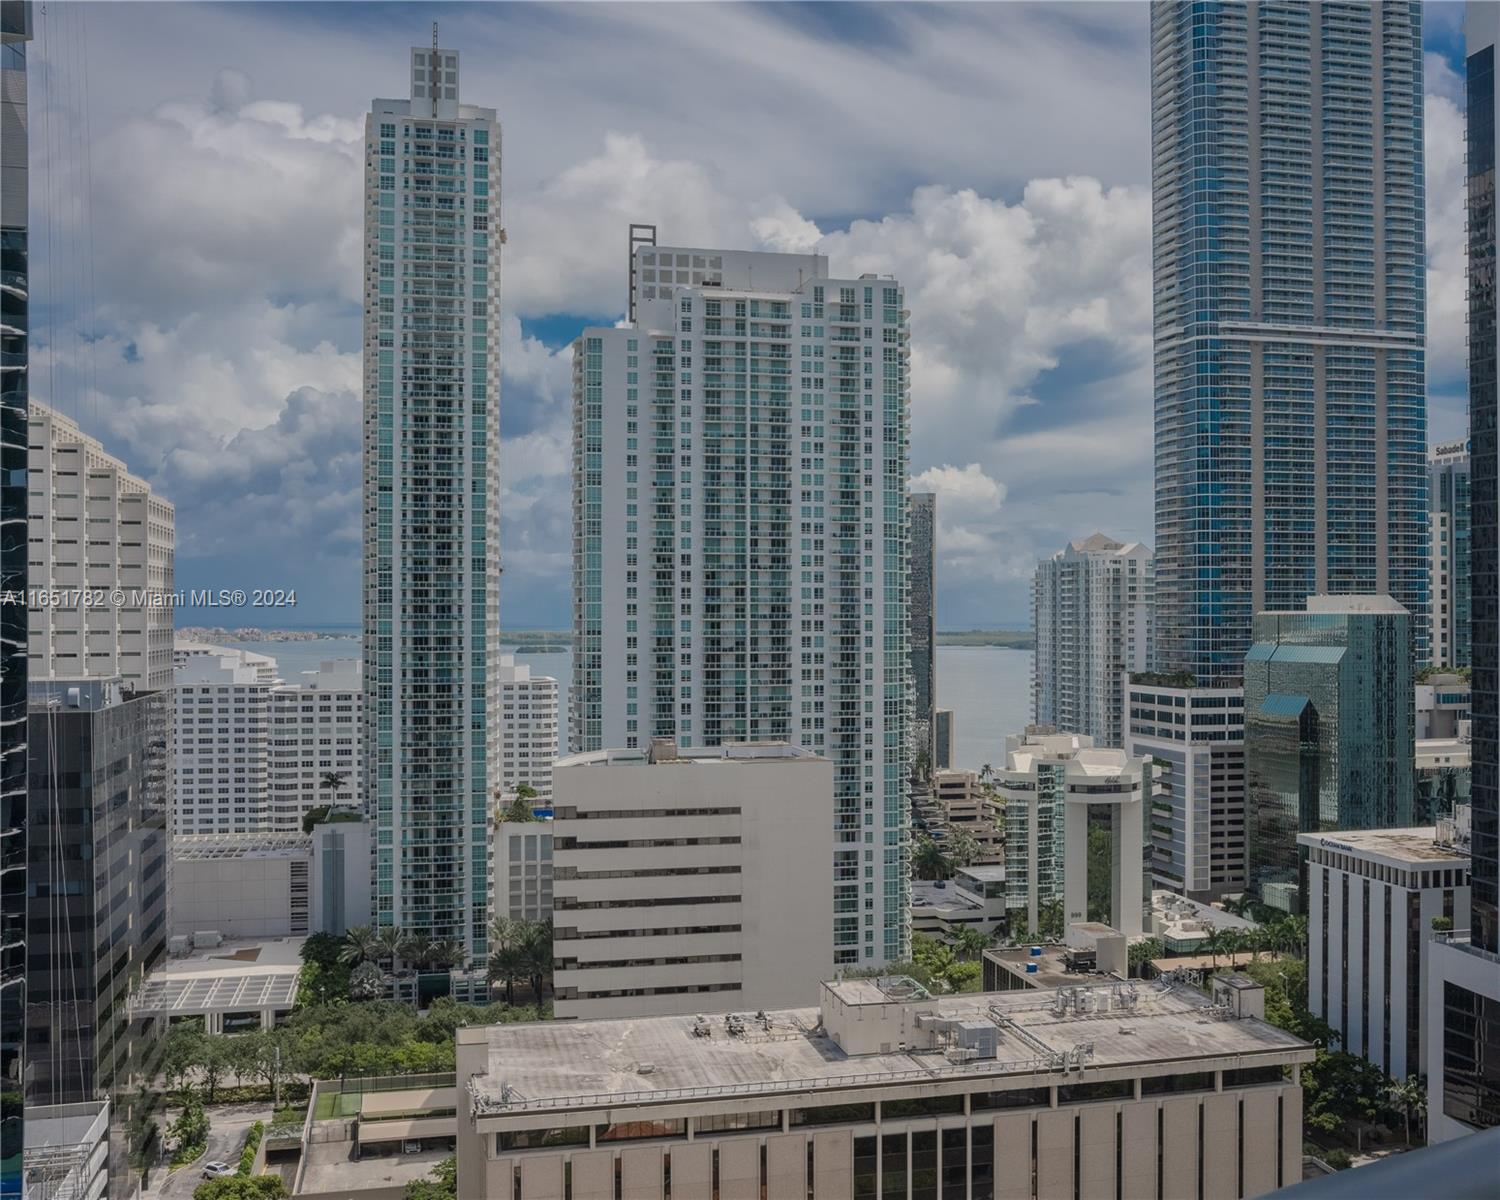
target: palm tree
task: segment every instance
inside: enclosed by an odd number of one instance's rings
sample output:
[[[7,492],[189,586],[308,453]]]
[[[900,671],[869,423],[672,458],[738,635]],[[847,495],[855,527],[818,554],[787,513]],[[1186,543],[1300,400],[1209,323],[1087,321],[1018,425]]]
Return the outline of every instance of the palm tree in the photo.
[[[977,960],[989,945],[991,939],[977,929],[963,928],[954,935],[953,946],[959,958],[968,961]]]
[[[1206,951],[1211,957],[1213,970],[1217,971],[1217,958],[1224,948],[1224,931],[1216,927],[1210,929],[1200,944],[1199,948],[1200,952]]]
[[[535,1002],[541,1005],[545,977],[551,972],[553,963],[552,938],[552,926],[550,921],[525,922],[519,946]]]
[[[942,848],[932,838],[922,837],[917,840],[916,850],[912,857],[912,871],[919,880],[937,880],[947,878],[951,871],[951,865]]]
[[[376,957],[380,949],[380,938],[369,925],[350,927],[345,936],[345,945],[339,950],[339,961],[347,964],[353,967]]]
[[[521,946],[514,944],[504,944],[491,953],[488,965],[487,976],[490,982],[503,981],[505,988],[505,1002],[509,1005],[514,1005],[514,985],[517,979],[525,977],[527,965],[526,955]]]
[[[320,790],[336,792],[341,790],[349,772],[341,771],[329,771],[323,773],[320,779]]]
[[[1388,1096],[1393,1106],[1402,1113],[1405,1121],[1405,1138],[1407,1145],[1411,1145],[1411,1119],[1414,1114],[1425,1115],[1427,1094],[1425,1082],[1416,1075],[1408,1075],[1404,1081],[1392,1081],[1388,1089]]]
[[[381,961],[389,961],[393,968],[398,957],[402,946],[406,940],[406,936],[400,928],[395,926],[381,926],[377,932],[378,954]]]
[[[489,941],[492,949],[496,949],[514,944],[519,940],[521,927],[525,923],[503,915],[496,915],[491,918],[489,929]]]
[[[425,964],[431,940],[420,932],[402,935],[397,947],[397,955],[402,961],[412,965],[420,970]]]
[[[979,856],[980,848],[978,841],[965,829],[952,829],[949,836],[947,857],[951,867],[964,867],[969,865]]]
[[[451,969],[464,963],[466,956],[466,948],[464,944],[454,939],[438,939],[428,945],[428,960],[434,969]]]

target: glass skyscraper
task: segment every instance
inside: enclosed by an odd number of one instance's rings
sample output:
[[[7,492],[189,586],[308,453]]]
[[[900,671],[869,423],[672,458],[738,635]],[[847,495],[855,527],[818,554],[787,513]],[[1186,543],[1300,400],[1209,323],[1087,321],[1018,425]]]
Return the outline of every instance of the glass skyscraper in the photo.
[[[1429,600],[1426,478],[1424,210],[1421,5],[1417,3],[1203,3],[1152,6],[1157,657],[1160,670],[1192,672],[1200,686],[1238,680],[1255,612],[1294,609],[1317,593],[1388,593],[1411,612],[1425,659]]]
[[[652,737],[672,737],[685,746],[782,739],[812,750],[835,763],[834,963],[853,966],[901,960],[909,950],[908,816],[911,692],[908,607],[908,329],[902,284],[890,277],[830,278],[826,257],[658,246],[649,241],[631,245],[629,325],[586,329],[573,346],[574,679],[571,744],[574,751],[648,746]]]
[[[1244,662],[1244,734],[1248,797],[1248,885],[1265,903],[1294,912],[1304,912],[1298,833],[1409,827],[1415,822],[1415,699],[1412,648],[1414,625],[1411,615],[1387,597],[1314,597],[1303,611],[1260,613],[1254,620],[1254,638]]]
[[[480,963],[486,955],[488,912],[488,812],[498,780],[499,247],[500,131],[494,110],[460,104],[458,52],[422,46],[411,51],[411,100],[375,100],[366,125],[364,295],[364,597],[366,796],[376,819],[375,908],[377,923],[429,938],[456,940]]]
[[[28,556],[28,165],[26,44],[31,34],[31,7],[23,0],[4,0],[0,5],[0,192],[0,506],[0,590],[13,594],[26,589]],[[0,1197],[20,1196],[22,1189],[24,1050],[26,992],[28,612],[25,604],[0,603]]]

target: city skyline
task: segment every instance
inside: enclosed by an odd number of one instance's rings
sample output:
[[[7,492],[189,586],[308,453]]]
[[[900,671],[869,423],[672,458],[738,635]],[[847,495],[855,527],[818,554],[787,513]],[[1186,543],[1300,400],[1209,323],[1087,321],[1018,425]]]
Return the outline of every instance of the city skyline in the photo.
[[[995,10],[698,10],[666,23],[653,11],[406,9],[359,9],[367,23],[314,5],[265,16],[255,9],[172,9],[170,29],[145,5],[128,24],[101,7],[85,18],[89,45],[118,41],[136,67],[172,52],[173,71],[135,70],[127,80],[97,51],[89,63],[93,196],[122,196],[123,210],[98,226],[95,282],[81,291],[80,250],[65,235],[89,214],[83,198],[55,204],[46,222],[55,253],[33,268],[49,299],[36,325],[38,392],[140,473],[183,514],[177,566],[180,585],[297,588],[297,609],[233,614],[232,623],[316,625],[353,622],[358,608],[358,118],[372,92],[394,95],[402,75],[387,46],[425,41],[432,19],[470,54],[467,86],[501,111],[510,166],[504,344],[503,507],[509,626],[547,626],[568,597],[567,439],[568,343],[583,327],[620,318],[625,296],[624,229],[631,219],[672,226],[674,241],[750,250],[800,248],[821,231],[818,249],[853,268],[898,272],[914,294],[912,486],[940,493],[938,626],[993,626],[1024,621],[1034,560],[1096,527],[1154,546],[1150,509],[1149,119],[1145,9],[1009,5]],[[820,140],[833,110],[847,135],[798,170],[769,144],[718,156],[650,83],[635,108],[607,110],[591,88],[562,98],[521,59],[567,35],[677,45],[713,59],[715,76],[747,71],[756,54],[827,54],[857,93],[876,92],[896,50],[928,63],[947,62],[1002,121],[1033,95],[1053,96],[1049,139],[1013,123],[1003,156],[975,154],[983,139],[942,91],[921,84],[909,102],[935,133],[920,144],[891,128],[883,102],[808,103],[821,85],[792,72],[784,105],[802,105],[807,138]],[[1426,10],[1431,441],[1452,440],[1464,432],[1458,8]],[[79,17],[64,8],[33,58],[36,129],[53,111],[52,143],[83,139],[78,63],[60,52]],[[1069,53],[1088,66],[1065,104],[1054,67]],[[339,38],[339,70],[310,70],[309,51]],[[141,172],[146,160],[160,176],[196,178],[200,189],[166,191]],[[127,250],[144,237],[163,245],[142,276]],[[62,187],[39,146],[36,186],[44,197]],[[267,48],[283,14],[301,36]],[[254,527],[242,550],[230,552],[225,529]],[[1010,70],[980,73],[977,47]],[[226,216],[243,221],[235,238],[217,237]]]

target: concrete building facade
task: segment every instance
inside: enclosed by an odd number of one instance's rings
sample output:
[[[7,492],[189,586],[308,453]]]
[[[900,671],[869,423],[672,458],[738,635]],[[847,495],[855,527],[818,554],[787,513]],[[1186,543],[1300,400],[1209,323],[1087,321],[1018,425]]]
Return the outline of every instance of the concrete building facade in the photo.
[[[1243,690],[1238,688],[1200,688],[1176,686],[1167,676],[1133,675],[1125,685],[1126,729],[1124,747],[1128,756],[1148,758],[1153,762],[1153,790],[1149,820],[1152,877],[1158,885],[1195,899],[1212,899],[1244,889],[1246,877],[1246,801]]]
[[[268,795],[268,829],[290,833],[301,832],[304,817],[312,809],[327,806],[361,808],[363,793],[363,686],[360,659],[322,661],[318,669],[303,672],[299,679],[269,689],[267,765]]]
[[[1152,663],[1153,566],[1150,549],[1139,543],[1122,543],[1098,533],[1069,543],[1064,549],[1038,563],[1032,587],[1033,625],[1036,641],[1033,657],[1033,721],[1065,731],[1087,734],[1100,746],[1122,747],[1125,725],[1120,680],[1126,673],[1147,671]]]
[[[804,746],[835,764],[834,846],[826,874],[836,878],[835,955],[839,966],[902,960],[908,948],[908,791],[911,772],[908,518],[909,328],[902,284],[890,277],[832,278],[826,256],[657,246],[648,226],[648,240],[632,243],[629,323],[617,328],[587,328],[574,345],[574,672],[571,736],[573,750],[644,747],[656,736],[671,736],[683,747],[772,739]]]
[[[569,1194],[576,1200],[655,1197],[671,1195],[859,1200],[897,1196],[1001,1198],[1155,1196],[1229,1200],[1262,1195],[1301,1180],[1302,1108],[1298,1074],[1315,1049],[1261,1020],[1263,993],[1243,978],[1214,1003],[1194,989],[1122,985],[932,998],[910,979],[897,977],[824,983],[818,1007],[760,1014],[662,1017],[625,1021],[468,1027],[457,1033],[458,1104],[458,1194],[539,1200]]]
[[[525,921],[551,921],[553,914],[554,870],[553,847],[554,842],[553,819],[521,822],[503,821],[496,824],[493,857],[495,876],[493,910],[496,916]]]
[[[1467,847],[1454,846],[1437,827],[1303,834],[1297,840],[1308,853],[1309,926],[1308,1009],[1340,1033],[1343,1050],[1364,1057],[1398,1080],[1426,1072],[1428,1002],[1423,986],[1428,972],[1434,919],[1443,918],[1452,929],[1468,927],[1469,900]]]
[[[724,1007],[767,1008],[814,997],[833,964],[834,880],[828,869],[832,848],[833,766],[827,760],[783,743],[732,743],[706,748],[681,748],[662,738],[647,750],[596,751],[560,760],[555,776],[555,817],[552,830],[555,1013],[559,1019],[652,1016]]]
[[[33,399],[29,416],[29,537],[28,586],[56,593],[58,603],[30,608],[29,637],[30,672],[34,678],[118,677],[138,689],[161,690],[171,686],[173,667],[175,516],[173,505],[158,495],[71,418]],[[118,590],[125,602],[86,602],[83,594],[103,598]]]
[[[248,664],[234,651],[217,655],[193,655],[176,671],[175,704],[176,731],[174,832],[180,834],[263,832],[271,827],[269,743],[273,685],[254,664]]]
[[[1061,901],[1063,929],[1071,922],[1088,920],[1088,844],[1090,823],[1101,821],[1109,827],[1111,862],[1109,925],[1127,936],[1141,933],[1148,889],[1145,885],[1146,857],[1145,812],[1152,788],[1152,765],[1148,759],[1129,757],[1120,749],[1096,748],[1086,735],[1063,734],[1035,725],[1022,734],[1007,736],[1003,767],[994,774],[997,793],[1005,808],[1006,886],[1010,928],[1014,933],[1041,929],[1041,911],[1045,905]]]
[[[1428,481],[1431,551],[1431,575],[1430,662],[1437,666],[1462,667],[1471,665],[1471,597],[1470,460],[1466,442],[1456,442],[1435,446],[1428,460]]]
[[[550,807],[552,799],[552,771],[559,752],[559,714],[558,681],[550,676],[533,675],[528,664],[518,664],[512,654],[502,655],[499,671],[501,739],[501,788],[511,794],[522,785],[528,785],[537,792],[533,803],[538,807]]]
[[[460,103],[460,53],[436,46],[411,48],[409,99],[376,99],[366,118],[364,196],[364,515],[365,795],[376,822],[375,923],[430,938],[459,940],[476,961],[487,957],[489,888],[489,811],[499,783],[499,516],[500,368],[501,130],[494,110]]]
[[[928,771],[935,770],[935,716],[937,693],[935,601],[936,591],[937,494],[913,491],[908,498],[910,582],[909,591],[910,630],[909,639],[914,701],[912,728],[914,759],[924,753]]]

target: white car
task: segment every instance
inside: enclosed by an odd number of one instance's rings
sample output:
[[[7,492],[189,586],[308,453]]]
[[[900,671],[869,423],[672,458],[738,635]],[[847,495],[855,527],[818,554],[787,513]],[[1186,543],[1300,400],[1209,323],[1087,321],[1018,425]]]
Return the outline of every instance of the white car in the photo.
[[[235,1175],[235,1168],[226,1163],[218,1161],[212,1161],[204,1164],[202,1175],[206,1179],[213,1179]]]

